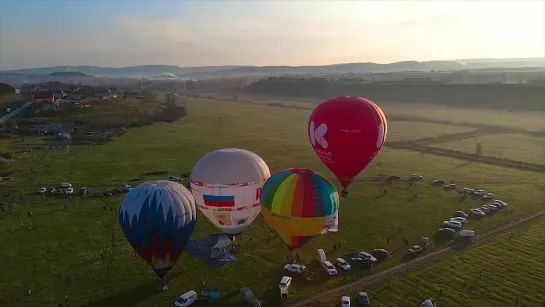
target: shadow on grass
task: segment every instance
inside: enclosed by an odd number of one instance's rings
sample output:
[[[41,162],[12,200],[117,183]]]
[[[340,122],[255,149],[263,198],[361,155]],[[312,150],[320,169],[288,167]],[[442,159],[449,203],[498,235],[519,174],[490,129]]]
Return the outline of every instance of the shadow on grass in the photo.
[[[432,237],[432,238],[434,245],[438,246],[443,245],[453,240],[454,234],[450,233],[448,233],[436,232]]]
[[[81,306],[84,307],[105,307],[128,306],[132,306],[150,298],[155,295],[161,293],[158,280],[153,281],[144,284],[118,293]],[[173,279],[182,274],[183,273],[175,273],[169,279]]]

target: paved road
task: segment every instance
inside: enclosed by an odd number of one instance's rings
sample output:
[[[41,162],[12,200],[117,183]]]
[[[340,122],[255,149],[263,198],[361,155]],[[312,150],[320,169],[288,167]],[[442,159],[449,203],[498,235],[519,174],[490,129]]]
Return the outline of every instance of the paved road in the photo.
[[[371,287],[385,281],[392,277],[404,275],[410,271],[449,255],[453,255],[462,250],[462,246],[458,245],[451,246],[417,258],[413,260],[371,275],[363,277],[360,279],[345,285],[341,286],[316,294],[311,298],[300,300],[287,306],[292,307],[307,307],[316,306],[317,303],[327,301],[345,294],[348,292],[356,292],[364,288]],[[482,235],[476,237],[471,245],[480,242],[486,241],[500,234],[521,226],[539,217],[545,216],[545,210],[518,221],[510,223],[492,230]]]
[[[22,111],[34,103],[34,101],[28,101],[30,102],[26,102],[16,109],[11,111],[11,112],[0,118],[0,125],[4,124],[4,122],[8,120]]]

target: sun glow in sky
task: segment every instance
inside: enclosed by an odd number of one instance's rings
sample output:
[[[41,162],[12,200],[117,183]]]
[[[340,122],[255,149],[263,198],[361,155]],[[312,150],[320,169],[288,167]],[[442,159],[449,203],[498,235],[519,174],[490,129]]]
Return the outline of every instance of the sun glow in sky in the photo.
[[[289,1],[146,1],[128,0],[20,1],[0,0],[0,70],[61,65],[92,65],[117,67],[150,64],[189,66],[228,65],[317,65],[348,62],[374,62],[383,63],[407,60],[429,60],[479,58],[545,57],[545,1]]]

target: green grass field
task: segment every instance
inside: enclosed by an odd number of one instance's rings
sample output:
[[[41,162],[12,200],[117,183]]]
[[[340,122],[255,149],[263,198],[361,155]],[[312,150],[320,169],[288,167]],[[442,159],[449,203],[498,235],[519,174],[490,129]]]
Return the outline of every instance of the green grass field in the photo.
[[[496,111],[473,108],[465,108],[461,107],[457,108],[438,105],[420,104],[410,104],[386,101],[375,101],[386,114],[400,116],[400,115],[416,117],[434,120],[447,121],[461,123],[482,124],[515,128],[519,128],[545,131],[544,112],[503,111]],[[316,99],[306,98],[278,97],[250,95],[239,95],[239,100],[250,100],[255,102],[274,103],[298,107],[313,108],[322,101]],[[232,96],[225,95],[226,99],[230,99]]]
[[[388,124],[388,141],[407,141],[430,137],[437,137],[443,135],[471,131],[472,129],[457,126],[422,122],[396,121],[390,121]]]
[[[23,96],[19,94],[2,94],[4,95],[0,95],[0,108],[2,112],[0,114],[4,114],[4,108],[14,103],[20,102],[24,100]]]
[[[454,142],[440,143],[434,144],[431,146],[456,150],[468,153],[475,153],[476,144],[480,142],[482,146],[484,155],[509,159],[520,161],[545,164],[545,138],[534,137],[518,134],[501,134],[497,135],[492,135],[470,138]]]
[[[219,270],[207,265],[187,254],[182,255],[177,264],[170,272],[171,284],[169,292],[157,293],[158,283],[151,269],[133,256],[133,252],[120,231],[117,219],[102,209],[103,201],[92,198],[34,198],[15,206],[12,216],[0,212],[0,260],[0,306],[49,306],[58,303],[68,293],[72,306],[164,306],[172,303],[178,295],[192,289],[199,291],[203,280],[209,286],[218,287],[222,297],[216,306],[245,306],[239,299],[238,288],[248,286],[269,306],[280,306],[278,287],[287,250],[278,238],[270,242],[264,229],[254,223],[237,241],[243,245],[235,263]],[[150,172],[163,170],[175,174],[189,172],[196,161],[209,151],[227,147],[239,147],[254,151],[263,157],[273,172],[287,167],[310,167],[332,177],[315,155],[307,139],[307,121],[310,111],[219,101],[196,100],[189,103],[189,116],[179,121],[131,129],[121,138],[107,145],[72,149],[68,152],[58,153],[45,165],[37,165],[36,176],[39,184],[28,184],[28,169],[33,159],[19,161],[19,176],[1,188],[6,191],[13,189],[34,192],[42,185],[48,186],[69,180],[75,187],[87,186],[91,192],[128,182],[132,184],[161,177],[145,175]],[[377,269],[397,265],[405,253],[404,238],[412,242],[423,236],[431,236],[452,211],[480,206],[483,201],[460,198],[456,193],[430,187],[429,182],[435,178],[453,179],[461,185],[490,190],[510,204],[510,209],[468,224],[468,228],[484,231],[542,209],[544,194],[543,175],[465,162],[437,156],[397,150],[383,150],[376,160],[384,163],[380,168],[372,164],[350,188],[350,199],[342,199],[340,214],[340,232],[318,237],[300,250],[301,262],[312,270],[316,269],[315,248],[324,248],[330,259],[340,256],[349,248],[370,249],[385,246],[387,236],[395,235],[387,247],[394,256]],[[362,269],[334,278],[328,278],[320,270],[312,283],[296,276],[290,289],[290,299],[308,295],[369,273]],[[388,187],[374,180],[379,173],[407,176],[414,172],[424,175],[426,180],[410,188],[405,181]],[[193,238],[218,232],[211,223],[200,216]],[[33,211],[31,231],[20,225],[29,210]],[[106,253],[104,264],[100,258],[101,249],[111,250],[113,241],[113,254]],[[342,249],[334,252],[333,245],[342,241]],[[117,205],[122,197],[109,197]],[[430,251],[438,248],[440,243],[431,245]],[[403,231],[398,233],[398,225],[403,225]],[[389,194],[381,196],[385,187]],[[418,198],[412,199],[413,193],[418,193]],[[32,287],[32,293],[28,295],[28,287]]]
[[[418,306],[422,301],[431,297],[438,301],[440,306],[494,307],[499,306],[515,306],[516,299],[519,298],[519,306],[543,306],[545,302],[545,292],[543,288],[545,281],[545,255],[544,251],[545,235],[545,222],[542,218],[541,221],[516,231],[502,235],[491,242],[472,248],[446,260],[438,262],[429,267],[403,277],[391,279],[390,284],[385,283],[368,290],[373,306]],[[328,306],[338,306],[338,302],[332,303]],[[439,295],[439,290],[443,288],[443,294]],[[482,270],[480,278],[478,270]]]

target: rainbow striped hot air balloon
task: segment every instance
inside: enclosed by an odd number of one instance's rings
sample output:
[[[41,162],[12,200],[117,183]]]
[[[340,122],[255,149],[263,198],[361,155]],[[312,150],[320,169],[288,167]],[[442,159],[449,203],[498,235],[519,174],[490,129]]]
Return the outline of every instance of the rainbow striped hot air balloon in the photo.
[[[291,250],[299,248],[315,236],[327,232],[331,228],[336,226],[339,203],[339,197],[338,192],[334,185],[323,176],[309,169],[292,168],[275,173],[265,182],[260,198],[262,209],[261,213],[267,225],[276,231]]]

